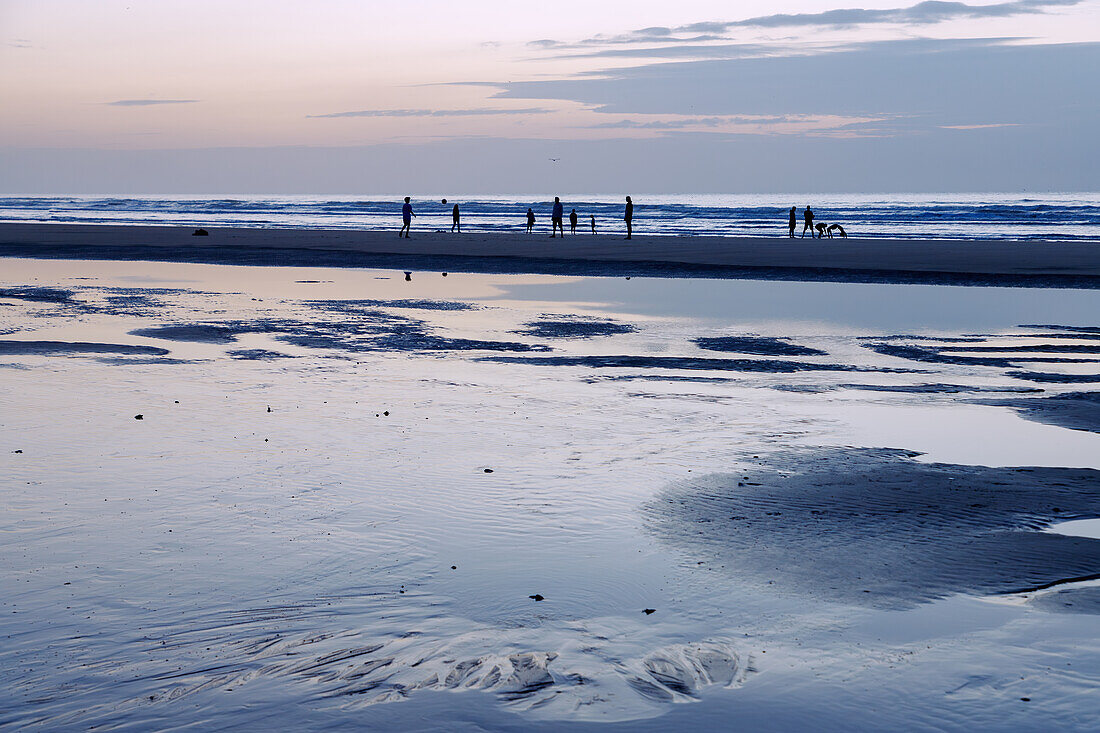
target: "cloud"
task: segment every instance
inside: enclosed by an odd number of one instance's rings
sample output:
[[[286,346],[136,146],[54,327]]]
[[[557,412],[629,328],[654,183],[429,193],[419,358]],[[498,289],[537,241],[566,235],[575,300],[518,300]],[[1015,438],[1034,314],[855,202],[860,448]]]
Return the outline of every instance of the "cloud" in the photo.
[[[590,125],[589,129],[671,130],[677,130],[693,128],[717,128],[737,124],[750,124],[763,125],[783,123],[788,123],[799,119],[791,116],[734,116],[688,117],[671,120],[646,120],[624,119]]]
[[[190,99],[128,99],[104,103],[108,106],[131,107],[149,106],[171,104],[183,104],[196,103],[200,100]]]
[[[1084,0],[1016,0],[989,5],[970,5],[960,2],[949,2],[941,0],[927,0],[906,8],[880,9],[839,9],[807,14],[778,14],[747,19],[724,24],[726,30],[738,27],[776,27],[818,25],[835,26],[848,26],[874,23],[925,24],[939,23],[947,20],[1004,17],[1026,14],[1039,14],[1047,12],[1048,8],[1078,5]],[[682,27],[681,31],[696,32],[699,24]],[[704,24],[709,28],[714,24]]]
[[[33,48],[33,44],[27,39],[13,39],[6,44],[6,45],[13,48]]]
[[[1100,66],[1100,43],[1018,44],[1009,39],[908,39],[850,44],[812,55],[765,56],[648,63],[633,67],[585,71],[563,79],[535,80],[502,84],[495,98],[543,104],[566,102],[606,115],[608,123],[648,114],[700,118],[745,116],[874,120],[844,127],[849,134],[910,136],[927,134],[945,127],[1015,124],[1032,131],[1034,144],[1047,146],[1052,130],[1092,130],[1100,119],[1100,100],[1084,91],[1094,86],[1092,70]],[[1096,158],[1096,136],[1076,137],[1084,159]],[[704,123],[687,127],[702,131]],[[637,126],[627,121],[623,129]]]
[[[871,24],[925,25],[960,19],[1000,18],[1021,15],[1045,13],[1054,8],[1080,5],[1085,0],[1015,0],[987,5],[971,5],[961,2],[941,0],[926,0],[908,7],[880,9],[851,8],[830,10],[817,13],[776,14],[733,21],[704,21],[673,27],[649,27],[614,36],[598,35],[573,43],[544,39],[528,43],[530,47],[543,50],[568,49],[627,44],[656,43],[698,43],[715,40],[728,40],[727,33],[738,28],[772,28],[806,26],[846,27]]]
[[[377,110],[364,110],[312,115],[307,115],[307,118],[389,117],[464,117],[500,115],[545,114],[554,111],[545,108],[501,109],[490,108],[486,109],[462,109],[440,110],[413,109]]]

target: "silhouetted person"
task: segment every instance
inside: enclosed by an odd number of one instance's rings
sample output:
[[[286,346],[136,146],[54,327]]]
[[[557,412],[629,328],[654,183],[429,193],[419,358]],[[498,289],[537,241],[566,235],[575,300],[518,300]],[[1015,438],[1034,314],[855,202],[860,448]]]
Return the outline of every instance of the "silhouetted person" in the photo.
[[[527,214],[527,222],[526,233],[531,234],[535,223],[535,215],[532,209],[533,208],[529,208]]]
[[[554,238],[560,229],[563,239],[564,237],[563,214],[563,206],[560,201],[560,197],[555,197],[552,212],[552,238]]]
[[[399,234],[399,239],[403,234],[405,238],[409,238],[409,233],[411,230],[411,219],[416,216],[412,208],[410,201],[410,197],[406,196],[404,199],[404,203],[402,209],[403,226]]]
[[[597,230],[596,229],[596,220],[594,215],[591,215],[591,232],[592,234],[596,234]]]
[[[796,220],[796,207],[792,206],[789,211],[789,238],[795,238]]]
[[[631,196],[626,196],[626,205],[624,217],[627,229],[627,234],[626,239],[628,240],[632,239],[632,229],[633,207]]]
[[[825,237],[826,227],[825,223],[816,223],[816,227],[818,234],[819,239]]]
[[[831,224],[827,229],[830,238],[834,237],[833,236],[833,231],[837,231],[841,238],[847,238],[846,232],[842,226],[838,224]]]
[[[806,231],[809,230],[812,238],[814,237],[814,229],[813,225],[814,215],[812,211],[809,207],[806,207],[804,214],[804,227],[802,231],[801,237],[804,238]]]
[[[572,209],[569,217],[571,226],[571,234],[575,235],[578,220],[578,216],[575,210],[576,209]]]
[[[453,222],[452,227],[452,233],[456,231],[461,232],[460,219],[460,211],[459,206],[457,203],[453,206],[452,215]]]

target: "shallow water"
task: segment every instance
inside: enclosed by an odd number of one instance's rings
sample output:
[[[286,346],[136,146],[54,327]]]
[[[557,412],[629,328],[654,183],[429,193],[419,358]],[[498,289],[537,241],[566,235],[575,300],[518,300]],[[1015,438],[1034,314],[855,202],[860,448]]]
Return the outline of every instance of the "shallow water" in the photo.
[[[750,728],[1096,729],[1100,718],[1093,699],[1100,672],[1095,574],[1100,571],[1100,539],[1057,529],[1100,516],[1100,443],[1092,401],[1070,397],[1094,386],[1033,381],[1013,374],[1100,375],[1100,355],[1053,353],[1021,346],[1090,345],[1100,294],[1084,291],[554,277],[393,272],[133,263],[4,260],[0,278],[0,502],[0,724],[57,729],[90,727],[508,729],[706,727],[740,721]],[[1076,406],[1072,428],[1048,420],[1051,399]],[[874,343],[912,348],[884,353]]]

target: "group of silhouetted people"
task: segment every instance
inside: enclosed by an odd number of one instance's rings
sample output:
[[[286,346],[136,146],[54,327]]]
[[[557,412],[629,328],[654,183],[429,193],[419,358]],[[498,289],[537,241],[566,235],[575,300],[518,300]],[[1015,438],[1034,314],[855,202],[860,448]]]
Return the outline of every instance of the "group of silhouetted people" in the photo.
[[[556,238],[559,232],[564,239],[564,208],[559,197],[555,197],[551,215],[552,231],[551,238]],[[411,219],[416,216],[411,204],[411,197],[405,196],[402,211],[403,225],[398,236],[408,238],[411,227]],[[633,203],[631,197],[627,195],[624,217],[627,229],[627,235],[624,239],[632,239]],[[455,203],[452,209],[452,225],[451,232],[461,233],[461,217],[459,205]],[[534,229],[536,218],[533,209],[529,208],[526,215],[526,233],[531,234]],[[576,209],[572,209],[569,216],[571,234],[576,234],[579,218]],[[591,234],[597,234],[596,219],[594,215],[590,215]],[[447,205],[447,199],[443,199],[442,204]]]
[[[804,224],[801,237],[804,238],[806,231],[810,232],[811,238],[815,238],[815,228],[817,233],[817,238],[833,238],[833,232],[838,233],[841,238],[847,238],[846,232],[842,225],[836,224],[814,223],[815,216],[812,210],[807,205],[803,215]],[[797,224],[796,207],[792,206],[789,211],[789,238],[794,238]]]

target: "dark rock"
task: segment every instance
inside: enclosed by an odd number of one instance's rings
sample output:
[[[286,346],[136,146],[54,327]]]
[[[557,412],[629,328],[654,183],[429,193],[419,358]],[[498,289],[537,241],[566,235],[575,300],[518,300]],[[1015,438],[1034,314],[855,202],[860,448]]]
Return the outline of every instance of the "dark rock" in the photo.
[[[529,597],[529,598],[537,602],[543,601],[545,597],[540,594],[535,594],[530,596]]]
[[[452,570],[456,570],[457,568],[457,566],[453,565],[451,567]]]
[[[18,454],[22,454],[24,450],[18,449],[11,452]]]
[[[643,612],[644,614],[649,615],[655,613],[656,609],[644,609]]]
[[[139,420],[143,420],[143,414],[138,414],[134,416],[134,419]]]
[[[485,468],[484,471],[484,473],[489,474],[494,472],[494,470],[490,468]]]
[[[405,279],[405,281],[411,281],[411,276],[412,272],[408,271],[404,271]]]
[[[209,236],[209,232],[204,229],[200,228],[195,230],[192,234],[192,236]]]

